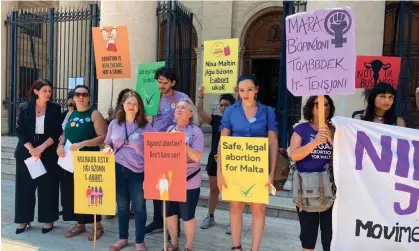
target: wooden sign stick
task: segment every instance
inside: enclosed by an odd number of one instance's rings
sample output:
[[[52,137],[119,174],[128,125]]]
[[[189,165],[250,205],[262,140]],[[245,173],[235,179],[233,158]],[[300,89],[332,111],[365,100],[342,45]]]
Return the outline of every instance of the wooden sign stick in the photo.
[[[318,96],[318,101],[317,99],[318,105],[318,110],[319,126],[319,130],[324,127],[325,127],[325,97],[323,96]]]
[[[94,223],[93,228],[94,228],[93,232],[94,236],[94,251],[96,250],[96,214],[94,214]]]
[[[164,234],[163,232],[164,240],[164,251],[167,251],[167,242],[166,225],[166,200],[161,201],[163,202],[163,226]]]

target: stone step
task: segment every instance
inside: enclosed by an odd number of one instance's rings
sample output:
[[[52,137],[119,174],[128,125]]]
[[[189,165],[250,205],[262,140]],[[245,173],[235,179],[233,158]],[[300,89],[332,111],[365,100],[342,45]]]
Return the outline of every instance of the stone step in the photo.
[[[289,175],[288,180],[285,184],[284,186],[284,190],[282,191],[277,191],[275,196],[278,197],[292,198],[292,193],[291,188],[292,190],[292,184],[291,175]],[[201,177],[202,181],[201,188],[210,188],[208,179],[208,175],[206,171],[206,170],[201,168]]]
[[[16,174],[16,168],[14,164],[13,165],[9,164],[3,164],[2,162],[1,167],[1,174],[4,175],[8,175],[15,176]]]
[[[266,216],[273,217],[283,218],[285,219],[298,220],[298,217],[296,209],[295,204],[291,198],[279,197],[273,196],[269,196],[269,203],[266,208]],[[207,207],[208,203],[209,192],[209,188],[201,187],[200,197],[198,205],[203,207]],[[216,208],[220,210],[229,210],[229,202],[221,200],[221,194]],[[250,208],[247,203],[243,213],[251,214]]]
[[[16,161],[14,157],[14,152],[12,152],[2,151],[1,156],[1,162],[2,166],[5,165],[15,165],[16,163]]]

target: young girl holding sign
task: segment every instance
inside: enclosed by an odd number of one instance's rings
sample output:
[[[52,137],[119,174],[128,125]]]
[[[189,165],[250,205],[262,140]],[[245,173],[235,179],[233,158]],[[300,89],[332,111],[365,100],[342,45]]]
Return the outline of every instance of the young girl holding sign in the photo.
[[[221,123],[221,136],[250,137],[269,137],[269,156],[270,170],[269,179],[265,186],[270,186],[273,182],[278,151],[277,123],[275,114],[272,108],[259,103],[256,98],[259,86],[254,75],[242,75],[238,81],[238,89],[240,100],[232,106],[228,107],[224,113]],[[266,204],[251,203],[250,205],[252,212],[252,251],[259,251],[265,223]],[[242,215],[244,207],[244,203],[240,202],[230,202],[230,220],[232,240],[232,250],[242,250],[241,242],[242,222]],[[221,170],[221,159],[217,163],[217,184],[220,192],[225,185]],[[218,150],[218,156],[221,156],[220,147]]]
[[[131,200],[133,205],[136,231],[136,251],[146,251],[144,242],[146,219],[147,218],[146,211],[143,186],[144,178],[144,154],[143,133],[153,131],[151,126],[147,121],[143,103],[140,97],[136,92],[130,90],[124,94],[121,103],[122,108],[117,111],[115,119],[110,123],[105,141],[106,147],[104,151],[108,153],[114,152],[116,164],[115,168],[116,174],[116,197],[117,201],[119,233],[119,240],[110,247],[110,250],[119,250],[128,244],[128,236],[130,205]]]

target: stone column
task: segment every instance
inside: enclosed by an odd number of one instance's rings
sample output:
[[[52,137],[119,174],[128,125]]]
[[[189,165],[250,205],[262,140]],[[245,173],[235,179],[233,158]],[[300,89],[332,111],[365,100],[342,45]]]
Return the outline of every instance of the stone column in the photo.
[[[333,8],[346,6],[351,7],[354,13],[356,53],[358,55],[372,55],[377,56],[382,55],[384,27],[385,1],[308,1],[307,6],[307,11],[311,11],[326,8]],[[336,109],[335,115],[350,117],[354,111],[364,109],[365,107],[364,99],[362,95],[363,90],[359,89],[354,95],[344,96],[332,96]],[[302,105],[304,105],[308,97],[303,97]]]
[[[98,93],[98,108],[105,116],[112,100],[113,107],[120,91],[125,88],[130,88],[135,89],[138,69],[139,64],[152,62],[156,62],[157,30],[157,20],[156,15],[157,1],[101,1],[101,19],[100,26],[126,25],[128,27],[131,67],[131,78],[127,79],[114,79],[114,84],[113,97],[111,97],[112,89],[112,80],[99,80]]]
[[[8,50],[7,46],[8,42],[7,32],[8,26],[4,22],[12,10],[18,10],[18,1],[1,1],[1,19],[3,22],[1,23],[2,27],[1,32],[1,72],[4,74],[1,74],[1,99],[2,103],[6,98],[7,94],[7,85],[8,87],[6,76],[7,75],[3,73],[9,72],[8,76],[10,76],[10,71],[8,67],[11,65],[6,61],[11,59],[7,57]],[[1,131],[2,135],[7,134],[8,132],[8,110],[6,105],[2,105],[1,110]]]

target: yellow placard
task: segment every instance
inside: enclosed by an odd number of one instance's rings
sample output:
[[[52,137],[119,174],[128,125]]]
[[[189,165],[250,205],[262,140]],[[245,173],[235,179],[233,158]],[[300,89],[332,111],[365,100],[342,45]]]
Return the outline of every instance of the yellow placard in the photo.
[[[265,186],[269,177],[269,163],[268,156],[269,146],[267,138],[239,137],[232,137],[222,136],[220,140],[221,146],[221,163],[222,173],[227,186],[227,188],[223,188],[222,193],[222,199],[228,201],[236,201],[252,203],[261,203],[268,204],[269,200],[269,192],[268,187]]]
[[[203,84],[205,88],[205,93],[234,93],[234,88],[236,84],[238,75],[238,57],[239,39],[226,39],[222,40],[213,40],[204,42],[204,52],[203,75]]]
[[[73,152],[74,172],[74,212],[81,214],[115,215],[116,205],[116,192],[115,169],[115,159],[113,154],[106,154],[102,152],[84,151]]]

